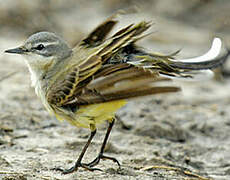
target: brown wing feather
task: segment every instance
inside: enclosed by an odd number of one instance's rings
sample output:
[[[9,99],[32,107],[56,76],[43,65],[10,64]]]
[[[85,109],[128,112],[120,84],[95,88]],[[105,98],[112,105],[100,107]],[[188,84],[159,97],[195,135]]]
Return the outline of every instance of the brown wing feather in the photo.
[[[166,80],[171,80],[168,78],[160,77],[158,73],[159,72],[146,70],[145,69],[132,66],[125,66],[125,68],[124,68],[121,66],[120,65],[121,69],[116,69],[110,73],[107,72],[106,76],[99,76],[99,79],[92,82],[88,86],[88,88],[93,89],[99,90],[107,88],[105,89],[109,90],[108,89],[113,87],[116,83],[120,83],[123,81],[128,81],[132,82],[134,81],[136,82],[132,84],[136,86],[137,86],[137,82],[139,81],[143,83],[146,83],[150,81],[152,82]]]
[[[102,66],[102,68],[93,76],[96,78],[105,76],[117,71],[124,69],[126,69],[132,66],[132,65],[124,63],[120,64],[107,64]]]
[[[98,54],[99,55],[103,57],[103,61],[106,61],[109,57],[120,49],[137,40],[135,39],[137,38],[152,25],[148,22],[142,21],[134,26],[130,25],[127,27],[121,30],[117,33],[109,40],[107,45],[100,50]]]
[[[90,82],[86,87],[81,89],[81,92],[78,92],[78,94],[75,94],[75,99],[66,103],[67,104],[74,104],[78,105],[89,104],[99,103],[116,100],[132,98],[142,96],[163,93],[172,92],[176,92],[180,90],[180,88],[171,86],[157,86],[159,85],[151,86],[152,82],[153,83],[165,81],[170,81],[170,79],[163,77],[159,76],[159,72],[153,72],[147,71],[142,68],[137,68],[132,66],[127,69],[122,69],[118,70],[117,67],[119,66],[115,66],[116,71],[110,74],[99,76],[95,79]],[[106,71],[107,68],[111,70],[109,66],[102,71]],[[97,73],[94,75],[97,76]]]
[[[114,20],[115,14],[107,19],[93,30],[85,39],[83,39],[80,45],[89,47],[97,45],[101,43],[111,31],[115,25],[116,25],[118,21]]]
[[[89,60],[84,62],[77,66],[73,67],[68,71],[70,72],[66,74],[64,79],[55,82],[49,89],[46,96],[47,96],[48,103],[58,105],[56,106],[61,106],[75,98],[75,95],[81,92],[82,88],[83,88],[91,81],[92,77],[93,74],[98,71],[101,67],[101,58],[98,56],[94,56],[89,59]]]
[[[90,104],[115,100],[159,93],[170,92],[176,92],[180,88],[167,86],[165,87],[155,87],[149,86],[150,83],[164,81],[170,79],[160,77],[157,71],[147,70],[141,67],[139,68],[129,64],[121,63],[116,65],[106,64],[108,58],[115,54],[118,50],[131,43],[150,27],[150,23],[143,21],[136,25],[131,25],[121,30],[109,39],[97,47],[97,51],[86,56],[80,61],[76,59],[76,64],[70,64],[69,72],[62,77],[57,79],[47,92],[48,103],[58,106],[64,106],[67,104],[75,103],[76,105],[83,104]],[[105,39],[105,37],[110,31],[116,22],[111,19],[109,19],[97,27],[85,40],[87,44],[98,42]],[[91,48],[87,48],[82,46],[81,50],[87,51],[87,49],[93,49]],[[74,53],[79,53],[76,47]],[[73,60],[79,56],[73,56]]]
[[[82,105],[91,104],[100,103],[117,100],[124,99],[128,99],[143,96],[157,94],[167,93],[172,92],[176,92],[180,91],[180,88],[171,86],[167,86],[163,87],[159,86],[153,87],[148,86],[143,86],[140,90],[139,88],[135,89],[129,89],[121,91],[118,91],[114,93],[100,94],[97,92],[92,92],[79,96],[77,101],[72,101],[71,103],[78,105]]]

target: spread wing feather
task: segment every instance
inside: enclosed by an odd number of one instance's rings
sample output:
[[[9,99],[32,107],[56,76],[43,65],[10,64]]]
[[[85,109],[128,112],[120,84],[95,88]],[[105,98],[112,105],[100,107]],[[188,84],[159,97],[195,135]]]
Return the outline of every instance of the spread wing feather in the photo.
[[[166,86],[158,86],[157,82],[168,81],[171,79],[161,76],[173,77],[192,78],[194,72],[204,69],[210,69],[220,65],[225,61],[230,54],[230,51],[224,56],[213,61],[197,62],[182,62],[173,60],[173,57],[177,52],[168,56],[158,54],[148,53],[136,47],[134,43],[138,40],[143,37],[142,33],[150,27],[150,23],[143,21],[135,25],[132,24],[122,29],[109,38],[105,39],[108,34],[116,23],[116,21],[111,18],[106,21],[97,27],[87,38],[83,40],[81,44],[73,49],[73,56],[68,67],[67,73],[56,79],[49,88],[46,93],[46,98],[49,104],[59,107],[74,104],[75,105],[92,104],[147,95],[168,92],[176,92],[180,90],[178,87]]]
[[[97,45],[104,41],[107,36],[111,31],[115,25],[116,25],[118,21],[114,20],[114,16],[115,18],[117,14],[114,14],[98,26],[84,39],[82,41],[80,45],[89,48]]]
[[[62,79],[58,81],[58,80],[50,87],[47,93],[47,97],[48,103],[58,105],[56,106],[61,106],[69,101],[73,99],[77,92],[81,92],[82,88],[83,88],[89,83],[92,78],[92,76],[101,66],[101,58],[97,56],[92,56],[89,60],[84,62],[79,65],[71,67],[71,69],[69,69],[69,73]]]
[[[79,105],[86,104],[100,103],[110,101],[122,99],[127,99],[142,96],[170,92],[175,92],[180,91],[180,88],[171,86],[160,86],[156,84],[163,81],[169,81],[172,79],[162,77],[156,72],[146,71],[142,68],[130,67],[131,68],[118,70],[109,75],[96,79],[87,85],[86,90],[80,95],[78,95],[74,102]]]
[[[114,72],[112,66],[109,66],[102,68],[105,73],[103,73],[100,71],[94,75],[89,77],[82,81],[78,81],[78,85],[72,86],[71,94],[65,96],[65,100],[62,100],[59,105],[56,101],[55,105],[65,106],[69,104],[74,104],[78,105],[99,103],[116,100],[123,99],[133,98],[139,96],[143,96],[153,94],[163,93],[170,92],[176,92],[181,89],[177,87],[167,86],[157,86],[159,85],[151,86],[152,82],[153,83],[165,81],[170,81],[170,78],[160,77],[159,73],[146,70],[129,65],[129,67],[120,65],[114,65]]]
[[[87,88],[87,85],[94,79],[102,76],[96,73],[105,73],[106,70],[108,74],[114,71],[114,68],[104,68],[107,60],[122,48],[133,42],[139,35],[150,27],[150,23],[143,21],[136,25],[135,26],[131,25],[121,30],[103,43],[97,46],[95,49],[99,49],[95,53],[91,53],[79,62],[77,58],[77,54],[79,49],[75,47],[74,50],[75,55],[72,57],[76,59],[76,64],[73,64],[69,67],[68,72],[65,76],[63,81],[63,77],[57,79],[51,86],[47,92],[46,96],[49,104],[60,106],[64,105],[75,100],[83,93],[87,92],[94,91]],[[104,26],[109,26],[109,28],[104,32],[102,36],[98,37],[98,38],[95,42],[103,40],[110,31],[115,23],[111,23],[112,19],[108,19],[105,23],[102,24],[85,39],[89,39],[82,42],[89,42],[93,35],[91,34],[97,34],[101,32]],[[119,69],[118,70],[129,67],[134,66],[125,64],[124,67],[115,67]],[[87,51],[87,47],[82,47],[83,50]],[[94,48],[88,48],[90,52],[90,50]],[[129,71],[133,70],[132,67]],[[118,79],[115,81],[119,81],[119,77]],[[94,103],[93,101],[90,103]]]

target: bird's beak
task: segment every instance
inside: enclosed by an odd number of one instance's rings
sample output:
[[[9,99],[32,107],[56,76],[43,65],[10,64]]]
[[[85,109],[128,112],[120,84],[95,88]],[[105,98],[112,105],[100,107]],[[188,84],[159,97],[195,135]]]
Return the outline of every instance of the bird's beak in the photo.
[[[5,50],[5,53],[12,53],[19,54],[23,54],[28,51],[26,49],[22,47],[19,47],[17,48]]]

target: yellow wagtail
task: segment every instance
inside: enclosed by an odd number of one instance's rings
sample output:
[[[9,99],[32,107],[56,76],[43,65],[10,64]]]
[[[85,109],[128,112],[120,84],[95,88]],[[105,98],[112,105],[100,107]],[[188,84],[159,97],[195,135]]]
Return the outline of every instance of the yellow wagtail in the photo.
[[[220,58],[208,59],[211,52],[193,61],[179,60],[174,59],[175,53],[167,56],[155,53],[148,53],[134,43],[144,37],[143,32],[147,30],[151,25],[147,22],[143,21],[135,25],[132,24],[122,29],[109,38],[106,38],[109,33],[117,22],[113,17],[110,17],[93,31],[75,47],[71,49],[64,40],[53,33],[47,32],[42,32],[36,33],[29,37],[22,46],[14,49],[7,50],[4,52],[21,54],[25,57],[31,76],[32,84],[35,88],[35,92],[41,99],[43,104],[50,114],[54,115],[60,120],[65,119],[73,125],[79,127],[90,128],[91,134],[79,157],[74,166],[66,170],[56,168],[66,174],[76,171],[80,167],[90,170],[100,170],[93,167],[99,163],[100,159],[108,159],[114,161],[120,166],[119,162],[115,158],[103,155],[105,146],[114,123],[115,112],[120,108],[126,104],[126,99],[153,94],[173,92],[178,92],[180,88],[172,86],[160,86],[157,82],[170,81],[172,77],[183,78],[193,78],[195,74],[200,74],[204,72],[212,72],[209,69],[215,68],[221,64],[227,59],[229,52]],[[81,162],[84,155],[96,132],[96,125],[106,120],[110,123],[98,156],[91,162],[87,164]],[[214,48],[219,49],[221,43],[219,39],[215,39]]]

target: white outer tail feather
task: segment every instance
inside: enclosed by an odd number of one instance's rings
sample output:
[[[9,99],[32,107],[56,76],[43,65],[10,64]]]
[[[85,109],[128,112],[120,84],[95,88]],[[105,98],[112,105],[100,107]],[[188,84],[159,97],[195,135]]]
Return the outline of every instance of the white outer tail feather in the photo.
[[[202,62],[212,60],[216,58],[220,53],[222,45],[222,43],[221,39],[216,37],[216,38],[213,39],[212,45],[209,51],[203,55],[202,55],[198,57],[186,59],[178,59],[175,61],[186,62]],[[174,61],[173,59],[172,61]]]
[[[203,55],[193,58],[185,59],[181,59],[173,60],[171,61],[188,62],[201,62],[213,60],[219,55],[221,51],[222,43],[221,39],[216,37],[216,38],[213,39],[212,45],[208,52]],[[191,78],[173,77],[173,79],[181,80],[186,81],[196,81],[205,80],[213,78],[214,74],[212,70],[208,70],[208,69],[206,70],[201,70],[193,71],[189,72],[189,75],[192,75],[192,78]]]

